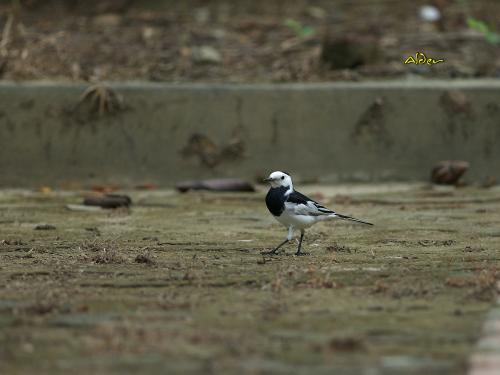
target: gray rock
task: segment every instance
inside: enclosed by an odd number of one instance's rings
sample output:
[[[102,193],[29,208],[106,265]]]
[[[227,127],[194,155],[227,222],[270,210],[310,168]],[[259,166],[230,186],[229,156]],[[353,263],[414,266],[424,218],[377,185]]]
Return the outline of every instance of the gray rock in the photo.
[[[208,46],[202,46],[198,47],[192,47],[192,55],[193,61],[200,63],[220,63],[222,59],[220,54],[214,47]]]

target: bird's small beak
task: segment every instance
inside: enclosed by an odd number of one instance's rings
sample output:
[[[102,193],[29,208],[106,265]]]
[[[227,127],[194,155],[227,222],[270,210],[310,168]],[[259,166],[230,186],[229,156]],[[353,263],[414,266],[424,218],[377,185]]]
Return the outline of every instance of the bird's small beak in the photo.
[[[262,182],[269,182],[274,180],[271,178],[266,178],[262,180],[264,181]]]

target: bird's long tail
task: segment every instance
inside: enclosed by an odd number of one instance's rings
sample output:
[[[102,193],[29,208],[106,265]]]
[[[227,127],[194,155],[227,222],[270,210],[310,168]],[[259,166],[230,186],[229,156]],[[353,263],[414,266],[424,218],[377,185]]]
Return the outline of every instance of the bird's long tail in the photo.
[[[372,223],[366,222],[352,217],[336,213],[329,216],[341,219],[346,220],[352,221],[368,225],[373,225]]]

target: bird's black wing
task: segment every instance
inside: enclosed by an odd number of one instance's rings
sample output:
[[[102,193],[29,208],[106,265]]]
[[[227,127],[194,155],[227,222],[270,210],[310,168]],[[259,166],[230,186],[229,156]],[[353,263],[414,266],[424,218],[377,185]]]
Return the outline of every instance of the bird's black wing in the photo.
[[[337,213],[325,207],[317,202],[306,196],[297,191],[293,191],[288,197],[285,203],[285,209],[293,210],[295,214],[301,215],[314,216],[327,216],[336,217],[345,220],[347,220],[369,225],[374,225],[371,223],[367,222],[348,216]]]
[[[323,206],[317,202],[310,198],[297,191],[293,191],[288,197],[286,202],[293,204],[295,213],[304,215],[315,216],[328,215],[335,214],[335,212]]]

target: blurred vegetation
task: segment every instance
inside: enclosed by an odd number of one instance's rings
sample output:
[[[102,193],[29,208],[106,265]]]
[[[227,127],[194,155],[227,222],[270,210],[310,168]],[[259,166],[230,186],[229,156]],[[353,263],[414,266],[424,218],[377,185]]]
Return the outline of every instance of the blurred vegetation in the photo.
[[[288,18],[284,21],[284,25],[285,25],[289,28],[299,37],[306,37],[313,36],[315,35],[315,31],[312,27],[303,25],[300,21],[294,19]]]
[[[470,28],[475,30],[483,34],[485,38],[488,43],[496,45],[500,43],[500,35],[492,30],[486,23],[473,17],[468,16],[467,20],[467,24]]]

